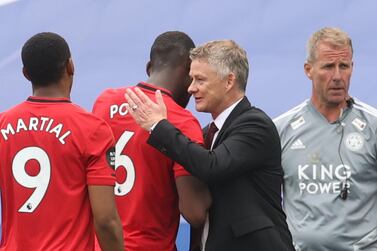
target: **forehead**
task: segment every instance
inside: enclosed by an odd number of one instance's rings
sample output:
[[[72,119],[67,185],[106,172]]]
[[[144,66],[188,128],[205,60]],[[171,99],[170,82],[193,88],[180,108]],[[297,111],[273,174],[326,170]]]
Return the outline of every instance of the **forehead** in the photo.
[[[213,67],[209,64],[207,60],[200,59],[196,59],[191,62],[190,73],[190,75],[201,74],[206,74],[215,73],[215,71]]]
[[[352,52],[350,46],[346,45],[347,46],[336,46],[329,43],[323,42],[318,44],[316,51],[318,61],[319,60],[327,60],[331,61],[338,60],[347,60],[351,61],[352,59]]]

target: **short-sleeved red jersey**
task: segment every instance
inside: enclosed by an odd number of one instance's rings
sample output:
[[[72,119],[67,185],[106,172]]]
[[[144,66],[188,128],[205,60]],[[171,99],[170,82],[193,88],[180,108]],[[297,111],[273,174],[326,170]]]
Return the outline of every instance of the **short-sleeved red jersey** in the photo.
[[[125,88],[105,90],[99,97],[94,105],[93,112],[108,122],[112,129],[116,140],[116,171],[117,183],[115,189],[117,206],[123,225],[126,251],[149,251],[153,250],[166,251],[176,250],[175,242],[179,223],[180,215],[178,205],[178,197],[175,182],[175,177],[189,175],[182,167],[146,143],[150,133],[140,127],[128,113],[125,106]],[[188,110],[181,107],[173,100],[169,91],[158,87],[162,92],[164,101],[168,110],[168,120],[172,123],[193,141],[199,143],[203,143],[202,132],[199,123]],[[146,83],[137,84],[151,99],[155,101],[155,92],[157,87]]]
[[[88,185],[104,185],[115,186],[115,173],[111,166],[111,162],[114,146],[114,138],[108,125],[101,119],[73,104],[67,98],[51,98],[29,97],[28,100],[1,114],[0,119],[0,185],[2,201],[2,238],[0,250],[23,251],[94,251],[94,229],[90,203],[88,193]]]

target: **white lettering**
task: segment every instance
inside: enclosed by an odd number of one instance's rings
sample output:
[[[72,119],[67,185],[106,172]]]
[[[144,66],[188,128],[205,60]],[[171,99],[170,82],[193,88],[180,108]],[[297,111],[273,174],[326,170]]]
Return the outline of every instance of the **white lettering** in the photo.
[[[335,177],[336,175],[337,179],[344,180],[350,178],[351,174],[350,169],[350,167],[346,165],[338,165],[335,170]]]
[[[309,178],[304,172],[308,167],[310,165],[303,165],[305,166],[299,165],[298,168],[298,176],[299,180],[306,179],[304,180],[309,180]]]
[[[327,166],[321,165],[321,179],[324,180],[325,180],[327,176],[328,179],[333,179],[333,166],[334,165],[330,164],[328,169],[325,167]]]
[[[45,130],[47,132],[49,132],[51,126],[54,120],[52,119],[51,118]]]
[[[8,138],[7,134],[11,133],[13,136],[15,133],[15,132],[11,124],[7,124],[7,128],[5,129],[1,129],[1,132],[3,136],[4,140],[8,140]]]
[[[32,130],[37,131],[37,126],[39,121],[38,118],[34,117],[31,117],[29,123],[29,130]]]
[[[123,103],[119,108],[119,112],[121,116],[122,116],[126,115],[128,111],[127,111],[126,107],[126,103]]]
[[[25,131],[26,131],[28,130],[24,122],[21,118],[19,118],[17,124],[16,134],[17,132],[18,134],[21,130],[21,129]]]
[[[110,118],[112,119],[117,112],[118,110],[118,106],[116,105],[111,105],[110,108]]]
[[[13,127],[12,124],[8,123],[6,128],[2,128],[1,131],[2,137],[3,135],[4,140],[8,140],[10,134],[13,135],[22,131],[45,131],[51,134],[55,134],[55,137],[59,139],[59,141],[63,144],[65,144],[65,140],[71,133],[71,131],[66,131],[61,137],[60,135],[62,134],[64,125],[60,123],[56,125],[53,124],[54,120],[50,118],[44,117],[36,118],[38,117],[30,117],[28,126],[25,122],[24,122],[22,118],[18,118],[16,127]],[[49,121],[46,127],[47,128],[44,128],[46,124],[47,121]],[[53,129],[49,130],[48,129],[52,127],[52,128]],[[40,127],[38,128],[39,123]]]
[[[110,108],[110,119],[115,118],[113,117],[117,114],[115,113],[119,113],[119,115],[123,116],[127,114],[128,112],[126,108],[126,104],[128,103],[122,103],[120,106],[116,105],[111,105]]]
[[[299,185],[300,196],[301,195],[305,192],[309,194],[339,194],[341,189],[341,181],[336,181],[338,182],[317,182],[307,183],[301,182],[297,185]],[[350,184],[348,183],[347,182],[346,187],[349,193],[350,191]]]
[[[299,184],[300,194],[302,194],[305,189],[306,185],[305,183],[300,182]]]
[[[72,132],[68,131],[60,137],[59,140],[59,141],[63,144],[67,143],[63,140],[69,135],[70,135],[70,133]]]
[[[50,133],[54,133],[56,134],[56,138],[59,138],[59,136],[61,132],[63,125],[61,124],[56,125],[53,129],[52,129],[48,132]]]
[[[336,178],[338,180],[342,180],[347,179],[351,177],[351,173],[350,168],[348,165],[339,165],[334,168],[332,164],[330,164],[326,166],[322,164],[319,166],[315,164],[311,165],[305,164],[307,165],[298,165],[298,179],[301,180],[318,180],[316,179],[325,180],[332,180]]]
[[[314,183],[310,183],[308,184],[307,185],[307,191],[308,193],[313,194],[317,193],[318,189],[318,184]]]
[[[313,167],[312,171],[313,175],[313,179],[316,180],[317,174],[317,165],[314,164]]]
[[[337,183],[333,183],[333,193],[340,193],[340,190],[341,182],[335,182]]]
[[[332,183],[319,183],[320,191],[321,194],[325,193],[329,193],[330,191],[330,190]]]
[[[44,128],[45,122],[46,122],[50,119],[46,117],[41,117],[40,120],[42,121],[40,129],[41,130],[45,129]]]

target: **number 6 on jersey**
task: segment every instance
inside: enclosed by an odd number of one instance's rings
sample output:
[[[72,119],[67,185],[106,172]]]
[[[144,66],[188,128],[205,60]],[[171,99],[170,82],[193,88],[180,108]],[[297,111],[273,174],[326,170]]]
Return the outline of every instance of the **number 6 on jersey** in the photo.
[[[128,142],[131,138],[135,132],[125,131],[123,133],[116,144],[115,149],[115,169],[117,169],[121,166],[122,166],[126,169],[127,177],[125,181],[119,185],[118,181],[115,186],[115,194],[118,196],[123,196],[130,192],[134,184],[135,180],[135,169],[132,161],[129,156],[125,155],[121,155],[121,153]]]

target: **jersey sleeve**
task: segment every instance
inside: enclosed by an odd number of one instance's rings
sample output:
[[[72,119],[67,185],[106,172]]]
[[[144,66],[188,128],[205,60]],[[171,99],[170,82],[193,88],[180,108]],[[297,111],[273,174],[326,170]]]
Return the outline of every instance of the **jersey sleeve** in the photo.
[[[192,141],[199,144],[203,145],[203,137],[202,130],[198,121],[191,115],[192,114],[186,116],[189,118],[182,123],[176,125],[177,128]],[[190,176],[191,174],[187,171],[184,168],[184,167],[179,164],[175,162],[173,166],[173,170],[175,178],[182,176]]]
[[[113,135],[109,126],[102,120],[89,137],[86,151],[88,162],[86,171],[87,183],[89,185],[106,185],[115,186],[115,172],[114,168],[115,164],[115,144]]]

